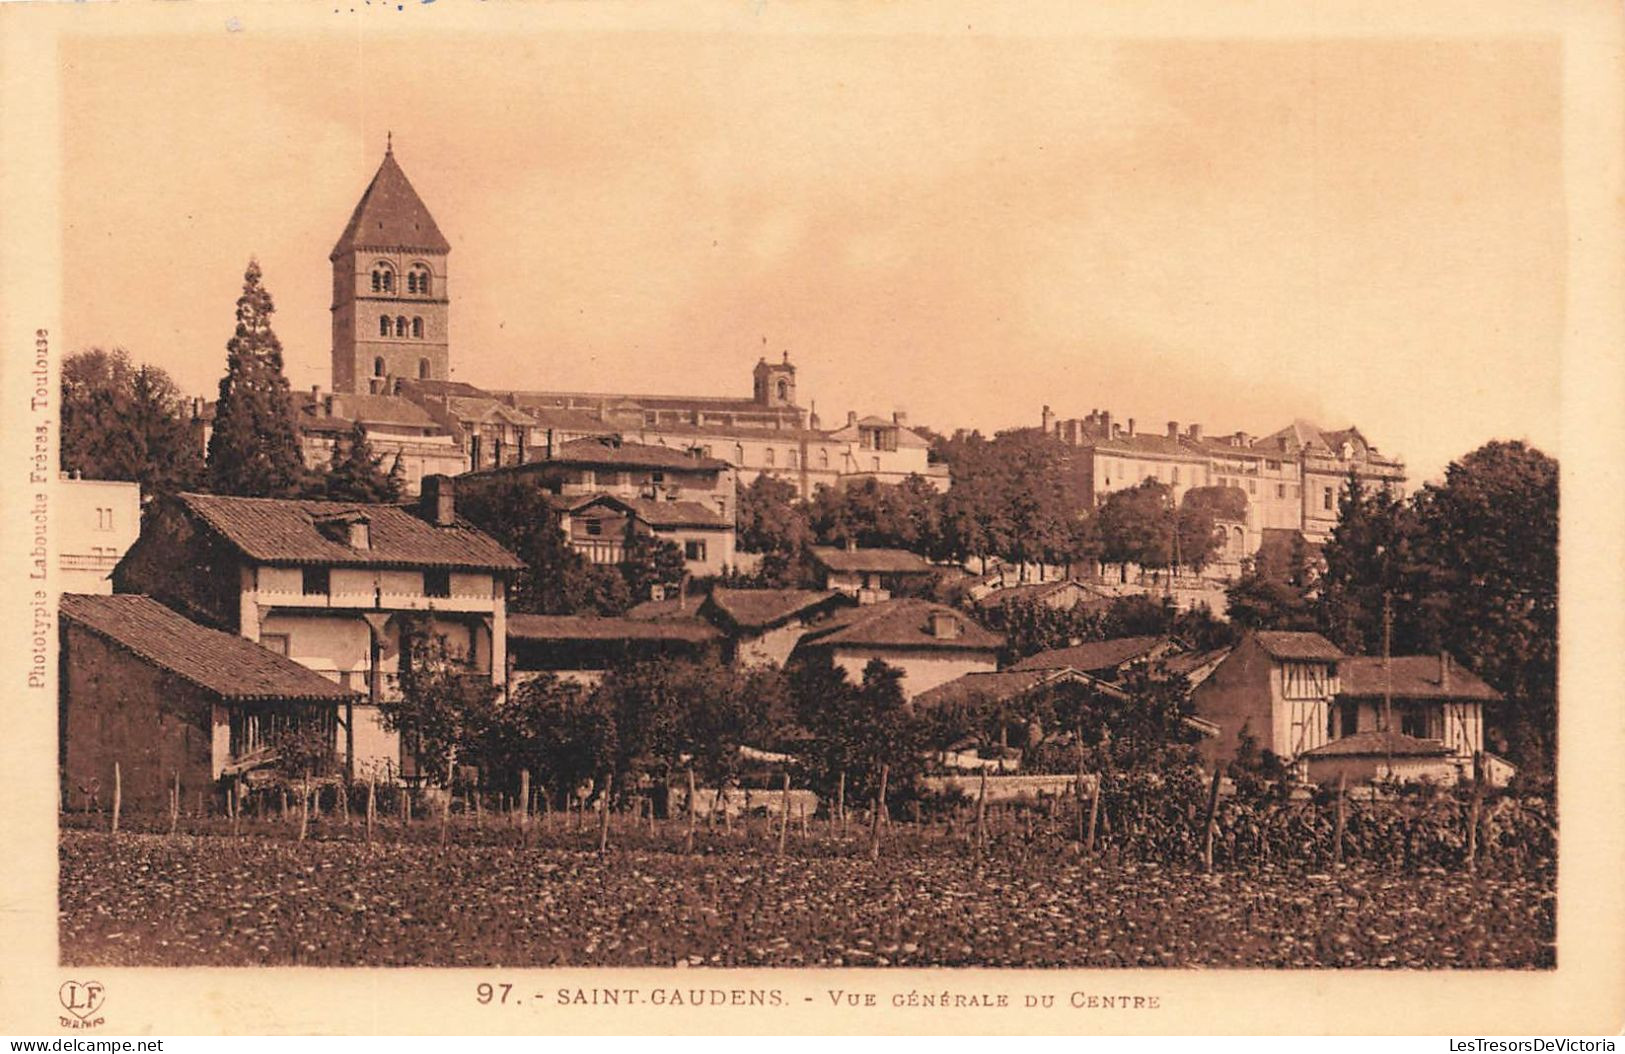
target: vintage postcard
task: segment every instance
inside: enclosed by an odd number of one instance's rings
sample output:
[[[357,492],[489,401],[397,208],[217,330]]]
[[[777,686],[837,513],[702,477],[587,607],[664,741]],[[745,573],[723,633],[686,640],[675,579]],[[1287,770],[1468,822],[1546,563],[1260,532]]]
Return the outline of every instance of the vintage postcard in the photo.
[[[8,700],[2,1027],[16,1035],[721,1032],[1616,1034],[1625,1023],[1625,789],[1620,774],[1622,343],[1620,13],[1609,3],[1491,4],[477,4],[389,3],[0,6],[0,269],[3,273]]]

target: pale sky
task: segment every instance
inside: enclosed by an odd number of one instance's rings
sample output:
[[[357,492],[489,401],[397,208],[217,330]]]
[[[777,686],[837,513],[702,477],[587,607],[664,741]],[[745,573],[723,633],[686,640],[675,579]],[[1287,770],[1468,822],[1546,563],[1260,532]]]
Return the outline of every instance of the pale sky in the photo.
[[[1382,450],[1406,458],[1416,483],[1489,438],[1524,438],[1557,455],[1565,250],[1559,48],[1488,39],[1174,42],[992,37],[590,33],[508,37],[279,36],[240,32],[201,38],[80,40],[64,48],[64,346],[118,345],[169,370],[189,393],[214,396],[246,260],[261,260],[294,387],[329,386],[331,249],[393,134],[397,158],[449,238],[453,377],[491,387],[747,395],[757,355],[790,350],[801,394],[825,419],[897,409],[940,431],[1036,424],[1045,402],[1064,418],[1103,408],[1157,432],[1170,420],[1262,435],[1302,416],[1333,429],[1355,423]]]

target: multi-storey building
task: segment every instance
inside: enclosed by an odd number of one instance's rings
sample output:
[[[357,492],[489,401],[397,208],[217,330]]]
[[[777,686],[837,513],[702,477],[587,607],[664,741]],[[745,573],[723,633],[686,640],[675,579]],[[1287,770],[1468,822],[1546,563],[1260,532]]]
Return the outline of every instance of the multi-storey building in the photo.
[[[245,498],[186,493],[158,502],[136,542],[112,573],[116,593],[144,593],[195,621],[252,640],[346,687],[367,692],[364,703],[346,708],[342,754],[356,768],[411,772],[412,760],[380,720],[377,703],[398,692],[403,629],[421,620],[423,633],[444,637],[473,673],[504,683],[507,581],[524,566],[490,537],[456,516],[452,480],[431,475],[417,506]]]
[[[53,506],[52,524],[57,534],[57,587],[65,593],[112,593],[111,571],[140,534],[141,500],[139,483],[82,479],[63,473],[52,493]]]
[[[1194,487],[1227,487],[1245,496],[1245,522],[1225,524],[1227,535],[1220,566],[1230,570],[1239,556],[1256,553],[1266,530],[1298,530],[1313,542],[1324,541],[1337,521],[1337,496],[1351,472],[1402,497],[1405,473],[1402,461],[1380,455],[1355,428],[1327,433],[1302,420],[1261,440],[1241,431],[1218,437],[1204,435],[1201,424],[1192,424],[1182,431],[1178,422],[1168,422],[1165,434],[1148,434],[1138,431],[1133,418],[1118,424],[1107,410],[1095,410],[1081,419],[1058,420],[1046,405],[1043,411],[1043,430],[1081,451],[1083,458],[1076,470],[1094,498],[1137,486],[1147,478],[1165,482],[1179,501]]]

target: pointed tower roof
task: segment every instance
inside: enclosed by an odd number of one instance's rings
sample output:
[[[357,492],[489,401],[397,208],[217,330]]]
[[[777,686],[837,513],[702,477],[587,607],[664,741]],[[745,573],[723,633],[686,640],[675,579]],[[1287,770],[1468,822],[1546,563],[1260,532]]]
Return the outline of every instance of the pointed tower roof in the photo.
[[[330,255],[330,260],[357,248],[384,249],[413,249],[436,253],[448,253],[451,247],[438,228],[429,211],[394,158],[391,149],[387,149],[384,159],[356,207],[344,231]]]

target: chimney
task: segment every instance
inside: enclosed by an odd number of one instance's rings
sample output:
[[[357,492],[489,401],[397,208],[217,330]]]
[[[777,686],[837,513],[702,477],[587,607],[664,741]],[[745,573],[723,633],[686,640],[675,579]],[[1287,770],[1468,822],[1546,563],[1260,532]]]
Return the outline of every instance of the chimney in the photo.
[[[1054,428],[1055,416],[1050,406],[1046,403],[1042,408],[1041,416],[1042,430],[1046,435],[1054,433]]]
[[[844,550],[848,552],[855,552],[858,548],[857,542],[855,537],[848,536],[843,543]]]
[[[944,640],[957,639],[960,635],[960,623],[958,617],[950,612],[942,611],[931,611],[928,621],[930,635],[935,639]]]
[[[849,409],[847,416],[847,423],[848,427],[855,426],[857,422],[857,412]]]
[[[1135,419],[1133,418],[1127,418],[1127,435],[1132,437],[1136,434]]]
[[[1451,678],[1451,670],[1452,660],[1447,651],[1441,650],[1440,655],[1439,681],[1441,690],[1448,693],[1452,689]]]
[[[893,423],[899,427],[907,427],[908,416],[906,411],[898,410],[893,412]]]
[[[1192,423],[1188,428],[1187,433],[1189,438],[1193,441],[1199,442],[1202,438],[1202,427],[1200,423]]]
[[[192,415],[194,419],[203,417],[204,404],[205,400],[201,397],[194,397],[192,404]]]
[[[1116,439],[1122,435],[1122,425],[1113,425],[1110,431],[1109,438]]]
[[[1098,419],[1100,423],[1101,434],[1110,437],[1116,435],[1112,420],[1112,416],[1110,412],[1106,410],[1100,410]]]
[[[455,486],[453,478],[442,474],[424,476],[422,483],[421,510],[420,515],[428,522],[437,527],[449,527],[455,524]]]
[[[311,399],[313,407],[313,413],[320,415],[321,411],[321,398],[319,385],[312,385],[311,390]]]
[[[1169,438],[1177,439],[1179,435],[1179,423],[1176,421],[1169,421],[1167,424],[1167,434]]]

